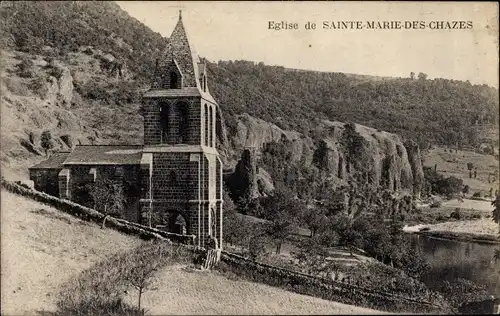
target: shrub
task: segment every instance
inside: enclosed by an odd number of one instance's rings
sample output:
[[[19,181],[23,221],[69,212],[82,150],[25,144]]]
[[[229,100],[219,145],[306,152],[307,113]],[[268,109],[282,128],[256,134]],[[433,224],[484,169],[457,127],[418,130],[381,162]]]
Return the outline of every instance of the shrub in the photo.
[[[28,58],[23,56],[22,58],[21,56],[21,62],[16,66],[18,75],[23,78],[33,78],[36,74],[35,68],[34,67],[34,63],[32,60]]]
[[[474,192],[473,197],[481,197],[481,193],[479,190],[478,192]]]
[[[430,208],[437,208],[441,207],[442,203],[440,200],[433,200],[431,204],[430,203]]]
[[[450,218],[455,218],[453,219],[460,220],[462,217],[462,215],[460,211],[460,208],[457,208],[450,214]]]

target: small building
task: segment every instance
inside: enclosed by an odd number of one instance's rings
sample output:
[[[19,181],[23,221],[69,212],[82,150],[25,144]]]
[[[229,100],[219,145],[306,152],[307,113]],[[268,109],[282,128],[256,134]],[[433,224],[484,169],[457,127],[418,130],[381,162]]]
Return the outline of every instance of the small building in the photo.
[[[47,193],[51,195],[58,196],[59,194],[59,189],[58,176],[60,172],[63,168],[63,163],[66,159],[70,152],[71,151],[62,151],[53,154],[50,158],[35,165],[29,168],[29,174],[30,178],[34,183],[34,188],[39,191]]]
[[[180,14],[165,50],[157,61],[151,88],[143,95],[144,140],[142,145],[110,146],[77,146],[69,153],[57,153],[44,162],[30,168],[30,178],[35,181],[37,189],[100,210],[106,206],[93,200],[89,191],[95,193],[96,188],[103,188],[106,183],[112,182],[111,188],[118,186],[117,192],[124,195],[126,201],[118,215],[126,219],[181,234],[196,235],[196,246],[204,247],[216,239],[218,248],[222,248],[222,164],[217,148],[216,122],[220,120],[220,108],[211,95],[207,85],[208,75],[206,62],[198,57],[188,37]]]

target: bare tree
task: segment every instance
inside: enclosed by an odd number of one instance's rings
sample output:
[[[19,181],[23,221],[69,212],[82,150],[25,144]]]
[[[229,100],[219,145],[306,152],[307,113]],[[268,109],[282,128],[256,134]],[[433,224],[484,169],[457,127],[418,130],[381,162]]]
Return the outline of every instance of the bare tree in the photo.
[[[144,311],[141,308],[141,301],[143,293],[148,290],[153,289],[154,281],[154,277],[160,266],[162,262],[162,256],[161,252],[158,259],[152,260],[143,256],[139,258],[132,258],[139,261],[136,262],[130,272],[129,277],[127,280],[138,292],[138,308],[144,315]]]

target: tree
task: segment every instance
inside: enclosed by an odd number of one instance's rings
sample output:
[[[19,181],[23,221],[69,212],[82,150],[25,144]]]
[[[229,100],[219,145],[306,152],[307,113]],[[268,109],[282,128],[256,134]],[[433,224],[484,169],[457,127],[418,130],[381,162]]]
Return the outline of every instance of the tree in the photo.
[[[420,72],[418,75],[418,79],[421,80],[426,80],[427,78],[427,74]]]
[[[45,154],[47,155],[49,150],[53,148],[52,138],[51,134],[49,130],[46,130],[42,132],[41,137],[41,145],[44,150],[45,150]]]
[[[497,195],[495,200],[491,202],[493,203],[491,204],[495,207],[494,208],[492,212],[494,222],[499,224],[499,228],[500,226],[500,195]]]
[[[313,237],[320,231],[324,228],[327,221],[327,218],[323,207],[304,207],[301,218],[302,222],[310,229],[311,233],[311,237]]]
[[[295,259],[297,259],[302,271],[316,277],[323,277],[328,275],[331,273],[337,273],[339,267],[335,262],[329,259],[330,254],[327,248],[337,242],[335,239],[330,239],[331,235],[322,233],[304,241],[299,246],[299,252],[292,254]]]
[[[298,199],[293,196],[292,192],[283,186],[277,186],[273,194],[264,200],[263,207],[264,217],[270,221],[266,228],[267,233],[276,243],[276,254],[280,253],[282,244],[290,234],[292,234],[298,223],[298,219],[300,211],[303,206]]]
[[[161,257],[156,261],[148,260],[147,258],[139,257],[139,262],[134,265],[130,272],[130,276],[128,280],[131,285],[135,287],[138,292],[138,308],[141,312],[141,302],[142,294],[147,290],[152,288],[153,282],[153,278],[159,267],[161,261]]]
[[[123,208],[126,201],[126,197],[123,193],[123,183],[119,181],[103,177],[98,177],[97,181],[93,183],[87,184],[87,189],[96,209],[106,215],[103,221],[102,228],[104,228],[106,219],[110,215],[121,214]]]
[[[411,72],[410,75],[411,80],[414,80],[415,78],[415,73],[413,72]]]

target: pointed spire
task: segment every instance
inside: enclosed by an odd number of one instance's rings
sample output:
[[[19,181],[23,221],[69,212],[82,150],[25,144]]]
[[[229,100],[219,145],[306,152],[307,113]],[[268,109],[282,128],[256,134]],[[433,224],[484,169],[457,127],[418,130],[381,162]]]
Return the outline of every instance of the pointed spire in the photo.
[[[179,21],[182,21],[182,10],[179,10]]]

